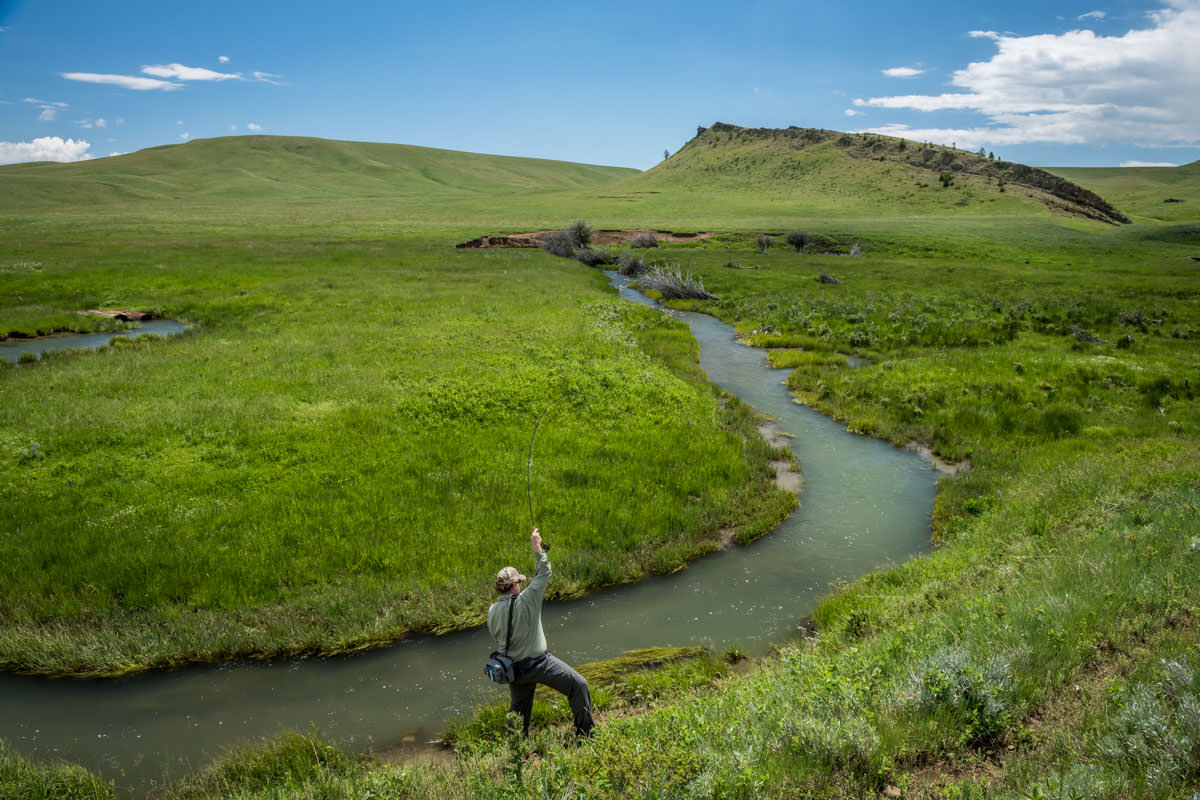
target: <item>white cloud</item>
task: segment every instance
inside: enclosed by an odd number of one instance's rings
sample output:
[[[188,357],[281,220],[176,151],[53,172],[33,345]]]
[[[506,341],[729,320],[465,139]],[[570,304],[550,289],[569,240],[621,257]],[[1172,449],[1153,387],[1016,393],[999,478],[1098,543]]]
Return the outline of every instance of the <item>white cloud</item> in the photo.
[[[263,128],[261,125],[254,123],[248,123],[246,127],[249,131],[259,132],[263,130]]]
[[[39,161],[50,161],[69,162],[90,159],[91,155],[87,152],[90,148],[90,142],[71,139],[64,140],[59,137],[38,137],[29,142],[0,142],[0,164],[9,164]]]
[[[186,140],[190,138],[190,133],[186,132],[182,133],[179,137],[181,140]]]
[[[96,128],[105,128],[108,126],[108,122],[102,118],[93,119],[88,119],[78,120],[75,124],[80,127],[87,129]]]
[[[277,85],[281,85],[281,76],[270,73],[257,71],[251,73],[252,79],[256,81],[269,83]]]
[[[227,56],[222,55],[218,57],[218,59],[219,63],[224,64],[229,62],[230,58]]]
[[[843,114],[848,117],[852,117],[862,115],[864,112],[857,111],[853,109],[846,109]]]
[[[37,106],[42,111],[37,118],[41,121],[56,121],[59,110],[70,107],[67,103],[41,100],[34,98],[26,97],[23,102]]]
[[[1120,164],[1121,167],[1175,167],[1180,165],[1170,162],[1152,162],[1133,160],[1125,161]]]
[[[975,112],[987,117],[987,124],[965,129],[887,125],[872,131],[940,142],[956,141],[962,146],[1047,142],[1095,145],[1117,143],[1148,145],[1200,143],[1200,46],[1200,0],[1170,0],[1172,6],[1150,14],[1152,27],[1107,38],[1086,30],[1023,37],[976,31],[970,35],[994,39],[998,52],[988,61],[972,63],[954,73],[951,83],[967,91],[937,95],[908,95],[854,100],[855,106],[895,109],[914,109],[928,112],[954,110]]]
[[[1107,12],[1100,10],[1096,10],[1079,15],[1076,19],[1082,21],[1087,19],[1104,20],[1107,16]]]
[[[165,65],[152,65],[142,66],[141,73],[161,78],[172,78],[187,81],[220,81],[242,79],[242,75],[238,73],[222,73],[204,68],[190,67],[177,63],[173,63]]]
[[[923,74],[926,70],[909,67],[896,67],[883,70],[882,73],[887,76],[904,78],[913,77]]]
[[[69,80],[100,84],[116,85],[128,89],[142,91],[172,91],[183,87],[183,84],[150,78],[109,74],[85,73],[61,73],[62,77]]]

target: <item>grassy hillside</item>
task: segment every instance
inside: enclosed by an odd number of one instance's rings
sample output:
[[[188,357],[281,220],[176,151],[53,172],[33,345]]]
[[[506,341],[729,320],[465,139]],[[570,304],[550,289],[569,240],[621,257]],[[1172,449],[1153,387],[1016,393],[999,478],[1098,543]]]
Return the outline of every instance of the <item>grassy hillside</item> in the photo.
[[[536,159],[484,155],[403,145],[337,141],[299,137],[239,136],[195,141],[149,149],[126,155],[67,164],[44,162],[0,167],[0,179],[5,187],[0,207],[53,206],[212,198],[228,199],[373,198],[436,198],[599,186],[633,173],[637,170]]]
[[[1045,210],[1108,222],[1128,221],[1119,211],[1094,194],[1043,171],[965,151],[870,134],[848,134],[816,129],[750,129],[719,123],[700,132],[674,155],[653,169],[608,188],[632,196],[659,193],[666,195],[691,194],[699,205],[704,198],[725,203],[752,193],[756,203],[765,200],[822,215],[868,213],[969,217],[1019,214],[1041,216]]]
[[[1200,161],[1176,167],[1067,168],[1050,168],[1048,171],[1086,187],[1106,197],[1130,213],[1150,220],[1171,221],[1195,220],[1200,214]]]

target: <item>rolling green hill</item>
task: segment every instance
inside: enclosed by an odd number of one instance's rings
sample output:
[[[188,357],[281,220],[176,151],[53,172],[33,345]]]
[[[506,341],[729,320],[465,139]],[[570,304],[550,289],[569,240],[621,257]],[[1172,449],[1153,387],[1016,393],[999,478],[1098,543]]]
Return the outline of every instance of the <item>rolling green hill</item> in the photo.
[[[147,149],[126,155],[66,164],[43,162],[0,167],[4,189],[0,205],[14,207],[102,204],[125,201],[196,199],[262,199],[458,197],[595,187],[637,172],[633,169],[579,164],[549,160],[477,154],[404,145],[337,141],[311,138],[266,136],[241,136],[201,140]]]
[[[607,188],[633,197],[657,194],[698,194],[728,203],[743,195],[826,214],[979,215],[1043,214],[1044,208],[1115,224],[1129,221],[1121,212],[1090,191],[1044,171],[966,151],[871,134],[850,134],[810,128],[749,129],[718,122],[704,129],[675,154],[652,169]]]
[[[1200,161],[1176,167],[1063,168],[1050,168],[1050,172],[1086,187],[1108,198],[1130,213],[1163,221],[1178,221],[1200,217]]]

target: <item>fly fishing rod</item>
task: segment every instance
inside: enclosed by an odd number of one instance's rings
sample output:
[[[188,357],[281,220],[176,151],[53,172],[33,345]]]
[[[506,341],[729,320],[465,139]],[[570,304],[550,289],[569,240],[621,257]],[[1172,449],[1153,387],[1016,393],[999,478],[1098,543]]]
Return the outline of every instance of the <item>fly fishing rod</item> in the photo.
[[[532,499],[531,482],[531,470],[533,450],[536,436],[542,422],[553,408],[567,398],[576,396],[576,393],[572,392],[563,395],[549,405],[538,418],[531,437],[527,462],[527,494],[531,524],[531,528],[536,528]],[[544,540],[541,545],[544,552],[551,548]]]

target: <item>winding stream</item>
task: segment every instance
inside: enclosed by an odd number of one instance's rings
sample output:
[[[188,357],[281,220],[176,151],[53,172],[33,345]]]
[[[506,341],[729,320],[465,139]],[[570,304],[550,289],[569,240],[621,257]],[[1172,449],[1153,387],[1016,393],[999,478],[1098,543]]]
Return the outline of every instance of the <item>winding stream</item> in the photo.
[[[117,337],[134,338],[144,335],[153,334],[165,336],[178,334],[185,330],[185,326],[178,321],[166,319],[157,319],[140,322],[138,328],[125,331],[43,336],[27,339],[17,339],[0,342],[0,361],[9,361],[15,364],[23,353],[28,352],[39,356],[48,351],[67,349],[98,349]]]
[[[853,578],[927,550],[936,475],[921,457],[877,440],[855,436],[830,419],[794,402],[782,383],[785,372],[768,369],[765,352],[736,344],[730,327],[706,315],[680,314],[700,343],[701,364],[711,381],[776,418],[778,427],[790,434],[806,480],[802,503],[776,530],[750,546],[734,547],[692,563],[686,570],[545,607],[544,625],[553,653],[575,664],[613,657],[628,649],[659,645],[707,644],[719,652],[734,644],[752,656],[766,654],[771,643],[788,639],[834,580]],[[20,753],[42,760],[67,759],[115,781],[124,796],[140,796],[155,784],[176,778],[236,745],[315,725],[330,740],[356,751],[417,747],[436,737],[446,719],[465,714],[480,702],[507,702],[507,690],[487,683],[481,665],[491,646],[485,630],[477,629],[442,637],[413,637],[390,647],[355,656],[204,666],[106,681],[48,680],[0,673],[0,736]],[[614,276],[614,284],[626,299],[648,302]]]

